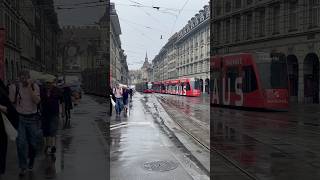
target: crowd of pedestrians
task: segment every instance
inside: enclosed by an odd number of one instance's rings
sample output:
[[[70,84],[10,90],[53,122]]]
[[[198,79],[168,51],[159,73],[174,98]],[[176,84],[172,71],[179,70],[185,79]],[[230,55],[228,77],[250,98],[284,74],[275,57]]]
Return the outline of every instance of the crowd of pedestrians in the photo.
[[[124,114],[127,115],[128,111],[128,106],[129,98],[131,102],[132,101],[133,91],[133,89],[126,86],[120,86],[118,83],[114,89],[110,88],[110,96],[111,100],[110,105],[110,114],[108,115],[112,116],[113,107],[114,107],[116,112],[116,116],[118,117],[120,116],[122,111],[124,111]],[[115,103],[112,103],[113,102]]]
[[[17,163],[20,169],[19,176],[23,176],[26,175],[27,171],[32,171],[36,157],[43,149],[46,155],[54,155],[56,151],[56,138],[58,127],[60,117],[65,118],[64,122],[64,127],[70,127],[70,111],[72,108],[72,95],[70,87],[63,85],[58,86],[55,78],[51,78],[47,79],[43,82],[37,82],[31,79],[29,70],[24,70],[19,73],[19,79],[6,86],[0,78],[0,145],[0,176],[5,173],[6,161],[8,138],[14,139],[16,143],[18,159]]]

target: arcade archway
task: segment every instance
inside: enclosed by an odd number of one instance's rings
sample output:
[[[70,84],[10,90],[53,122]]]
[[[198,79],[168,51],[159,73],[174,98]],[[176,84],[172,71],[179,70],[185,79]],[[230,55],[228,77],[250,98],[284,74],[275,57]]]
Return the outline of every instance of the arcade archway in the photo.
[[[208,78],[206,79],[205,80],[205,92],[208,93],[209,93],[210,82]]]
[[[294,55],[288,55],[287,58],[288,73],[289,79],[289,90],[290,100],[294,102],[297,102],[298,98],[298,82],[299,72],[298,67],[299,69],[298,61],[297,57]]]
[[[199,80],[200,86],[200,90],[202,94],[203,91],[203,85],[204,87],[203,79],[201,79]]]
[[[305,57],[304,62],[304,99],[305,103],[314,103],[318,104],[319,102],[319,60],[318,56],[314,53],[310,53]]]

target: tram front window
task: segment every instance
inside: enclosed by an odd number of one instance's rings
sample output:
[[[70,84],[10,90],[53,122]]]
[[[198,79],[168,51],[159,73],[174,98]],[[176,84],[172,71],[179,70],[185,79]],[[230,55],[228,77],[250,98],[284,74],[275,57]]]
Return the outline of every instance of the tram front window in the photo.
[[[258,68],[260,76],[260,78],[263,88],[268,89],[278,89],[287,88],[288,84],[287,68],[285,61],[276,61],[272,60],[269,64],[268,62],[260,63],[258,64]]]
[[[190,83],[186,83],[186,89],[187,91],[191,90]]]
[[[147,83],[147,89],[150,89],[148,90],[152,89],[152,83]]]
[[[194,89],[200,90],[200,81],[199,80],[191,81],[189,86],[191,86]],[[189,84],[189,83],[188,83]],[[190,87],[189,88],[190,88]]]

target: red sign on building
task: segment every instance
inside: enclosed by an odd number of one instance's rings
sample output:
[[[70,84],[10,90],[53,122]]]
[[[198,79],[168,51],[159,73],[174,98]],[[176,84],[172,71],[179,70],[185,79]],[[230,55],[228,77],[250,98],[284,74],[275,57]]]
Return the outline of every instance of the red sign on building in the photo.
[[[4,79],[5,66],[4,57],[4,51],[5,35],[5,30],[2,28],[0,28],[0,77],[3,81]]]

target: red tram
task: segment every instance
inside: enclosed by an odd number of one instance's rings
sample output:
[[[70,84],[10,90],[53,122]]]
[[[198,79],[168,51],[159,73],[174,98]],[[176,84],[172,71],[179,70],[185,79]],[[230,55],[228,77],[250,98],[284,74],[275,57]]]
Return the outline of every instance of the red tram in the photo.
[[[211,59],[210,67],[211,77],[211,89],[210,87],[211,95],[211,104],[220,106],[243,107],[274,110],[288,110],[288,101],[289,97],[288,90],[288,75],[285,55],[280,54],[260,53],[242,53],[240,54],[235,54],[220,56],[216,56]]]
[[[177,95],[188,96],[192,96],[197,97],[195,96],[200,96],[201,92],[200,91],[200,86],[199,81],[197,81],[193,78],[182,78],[180,79],[168,80],[161,82],[154,82],[154,87],[153,85],[154,92],[158,93],[167,94]]]
[[[152,93],[154,92],[153,87],[153,82],[141,82],[143,83],[136,84],[136,90],[140,92],[147,93]]]
[[[162,87],[162,83],[160,82],[153,82],[153,87],[152,88],[155,93],[161,93]]]
[[[141,92],[146,93],[152,93],[152,92],[164,94],[180,95],[185,96],[194,96],[192,97],[200,96],[201,93],[200,88],[200,83],[194,78],[183,78],[179,79],[169,80],[164,81],[152,82],[145,82],[137,84],[136,85],[136,89]]]

